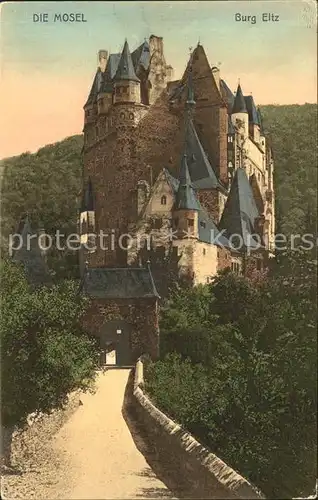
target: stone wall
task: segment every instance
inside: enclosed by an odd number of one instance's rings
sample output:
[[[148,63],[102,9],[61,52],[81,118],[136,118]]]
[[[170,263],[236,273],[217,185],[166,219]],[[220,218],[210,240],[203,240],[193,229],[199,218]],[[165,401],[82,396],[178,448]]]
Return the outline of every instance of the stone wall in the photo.
[[[162,463],[173,472],[175,481],[181,489],[190,492],[190,498],[211,499],[250,499],[265,498],[257,489],[210,451],[199,443],[193,436],[186,432],[182,428],[153,405],[143,389],[144,382],[143,375],[143,361],[138,360],[135,371],[134,392],[134,407],[137,417],[154,449],[158,459]]]
[[[92,299],[91,304],[87,311],[83,320],[83,326],[93,337],[100,337],[104,326],[108,321],[119,320],[123,320],[128,323],[131,329],[131,350],[133,359],[136,361],[141,354],[146,353],[150,355],[152,359],[156,359],[159,354],[159,336],[158,313],[158,303],[157,299]]]

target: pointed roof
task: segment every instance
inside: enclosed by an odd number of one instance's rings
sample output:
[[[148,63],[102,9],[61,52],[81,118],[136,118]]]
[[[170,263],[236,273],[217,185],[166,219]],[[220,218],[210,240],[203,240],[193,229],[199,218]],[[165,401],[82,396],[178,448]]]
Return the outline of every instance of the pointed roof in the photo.
[[[12,258],[13,262],[18,262],[22,264],[29,282],[33,285],[42,285],[47,284],[51,281],[46,264],[42,256],[40,247],[39,246],[38,236],[32,230],[28,215],[20,221],[18,233],[21,235],[22,244],[20,248],[14,251]]]
[[[196,131],[192,120],[189,120],[186,131],[186,151],[189,170],[192,182],[196,188],[215,188],[220,186],[215,173],[204,151]]]
[[[202,207],[199,201],[197,201],[199,207],[198,218],[199,225],[198,236],[199,241],[206,242],[204,243],[214,244],[218,246],[230,248],[230,243],[226,237],[222,234],[220,234],[220,231],[217,226],[214,222]],[[165,167],[164,172],[169,183],[173,191],[175,196],[178,191],[179,185],[180,183]]]
[[[95,75],[91,89],[87,100],[84,106],[85,107],[90,104],[92,104],[96,101],[97,97],[97,95],[99,92],[102,85],[103,79],[103,74],[101,70],[101,68],[98,68]]]
[[[136,76],[127,40],[125,42],[118,65],[116,73],[113,79],[119,81],[122,80],[127,80],[139,82],[140,81]]]
[[[92,211],[96,210],[95,209],[94,197],[92,183],[90,176],[87,183],[87,184],[84,190],[81,207],[81,212]]]
[[[107,63],[104,74],[105,80],[105,81],[109,80],[108,81],[113,79],[116,73],[121,56],[121,53],[116,53],[114,54],[110,54],[108,58]]]
[[[234,101],[233,107],[231,112],[232,114],[237,113],[247,113],[246,105],[245,101],[240,84],[238,84],[237,90]]]
[[[222,78],[220,81],[220,85],[222,93],[223,96],[227,103],[228,107],[228,112],[231,113],[234,103],[235,97],[233,93],[226,83]]]
[[[260,125],[257,111],[255,103],[252,95],[248,96],[244,96],[246,107],[249,117],[249,123],[253,124]]]
[[[198,221],[199,234],[198,237],[199,241],[211,244],[215,244],[216,246],[230,248],[230,243],[227,238],[223,235],[214,222],[205,211],[201,208],[199,212]]]
[[[181,209],[194,210],[200,210],[199,204],[194,191],[189,172],[187,161],[187,156],[185,153],[182,158],[179,179],[179,185],[178,190],[176,194],[175,209],[177,210]]]
[[[139,47],[132,52],[131,56],[135,70],[136,71],[138,67],[138,66],[142,66],[145,70],[148,70],[150,62],[150,50],[149,43],[145,40]]]
[[[233,235],[237,235],[242,238],[245,248],[257,248],[257,242],[250,237],[255,233],[255,222],[259,214],[250,184],[246,172],[242,168],[238,168],[235,173],[234,177],[221,219],[219,226],[221,230],[225,229],[225,235],[228,239]]]

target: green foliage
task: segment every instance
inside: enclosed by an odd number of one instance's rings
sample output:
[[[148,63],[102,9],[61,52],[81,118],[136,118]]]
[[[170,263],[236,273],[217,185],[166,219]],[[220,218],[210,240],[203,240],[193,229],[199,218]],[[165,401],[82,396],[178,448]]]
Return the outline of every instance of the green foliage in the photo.
[[[60,142],[43,147],[35,154],[26,153],[12,158],[1,160],[2,180],[1,194],[2,202],[2,253],[6,254],[8,247],[8,235],[15,232],[22,216],[28,212],[33,228],[39,228],[43,226],[47,234],[54,235],[57,230],[66,235],[77,232],[77,221],[78,199],[81,188],[81,182],[82,162],[81,158],[82,136],[74,136]],[[59,251],[49,256],[51,266],[61,278],[76,277],[78,272],[77,257],[76,253],[66,253]]]
[[[146,371],[147,389],[159,406],[193,433],[231,466],[259,487],[269,499],[311,495],[316,475],[316,419],[317,391],[316,374],[317,356],[316,333],[316,264],[306,252],[289,252],[280,255],[273,265],[268,279],[259,287],[246,279],[229,273],[221,273],[211,285],[194,289],[184,299],[183,292],[167,301],[163,314],[164,331],[161,362],[149,366]],[[178,316],[173,324],[174,311],[180,308],[182,313],[182,322]]]
[[[261,110],[265,129],[270,135],[274,153],[274,179],[276,195],[276,207],[278,227],[278,231],[288,235],[292,234],[317,233],[317,152],[316,148],[317,138],[317,104],[306,104],[304,105],[274,105],[262,106]]]
[[[78,285],[72,281],[66,281],[49,288],[45,287],[31,291],[21,267],[5,260],[1,264],[1,299],[2,311],[0,323],[2,356],[2,423],[6,426],[22,425],[30,412],[48,412],[63,405],[69,392],[76,389],[86,390],[90,388],[98,361],[98,355],[94,342],[82,331],[79,322],[85,308],[86,299],[78,294]]]

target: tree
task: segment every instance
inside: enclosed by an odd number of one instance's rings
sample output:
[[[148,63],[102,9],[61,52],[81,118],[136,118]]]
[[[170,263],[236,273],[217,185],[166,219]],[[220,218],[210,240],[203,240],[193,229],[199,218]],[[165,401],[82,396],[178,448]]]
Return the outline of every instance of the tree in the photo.
[[[69,392],[78,389],[87,390],[91,387],[98,361],[98,353],[93,340],[85,334],[80,325],[80,319],[85,310],[86,299],[78,294],[78,285],[71,281],[65,281],[49,288],[45,287],[31,290],[21,267],[5,260],[1,265],[1,299],[2,311],[0,324],[2,353],[2,422],[5,427],[19,426],[24,424],[29,413],[34,412],[46,413],[63,406]]]

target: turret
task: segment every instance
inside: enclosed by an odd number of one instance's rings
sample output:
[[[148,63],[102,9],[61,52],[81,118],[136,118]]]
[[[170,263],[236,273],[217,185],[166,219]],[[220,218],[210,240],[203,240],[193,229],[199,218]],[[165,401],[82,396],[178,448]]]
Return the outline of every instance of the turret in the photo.
[[[200,205],[197,199],[191,180],[189,172],[186,153],[182,158],[179,179],[179,185],[176,197],[173,213],[174,226],[177,231],[177,234],[179,238],[189,237],[198,238],[198,212],[200,209]]]
[[[246,139],[248,136],[249,131],[248,126],[249,121],[248,118],[248,112],[246,107],[246,103],[244,98],[240,84],[238,84],[237,91],[235,97],[231,115],[231,121],[235,128],[239,131],[240,135],[243,135]]]
[[[257,111],[255,103],[252,95],[248,96],[245,96],[245,100],[248,113],[249,121],[249,135],[252,137],[255,142],[260,143],[260,126],[259,115]]]
[[[119,103],[140,103],[140,81],[136,76],[128,44],[126,39],[124,46],[118,66],[114,79],[115,94],[114,95],[114,104]]]

